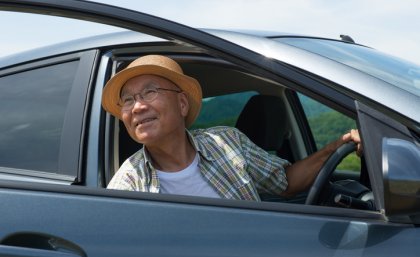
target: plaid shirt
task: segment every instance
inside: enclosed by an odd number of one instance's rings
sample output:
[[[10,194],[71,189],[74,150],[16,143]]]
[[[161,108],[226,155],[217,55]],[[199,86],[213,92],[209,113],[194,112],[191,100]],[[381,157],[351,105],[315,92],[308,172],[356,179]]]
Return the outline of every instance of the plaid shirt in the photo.
[[[215,127],[207,129],[200,129],[187,132],[190,141],[200,157],[199,164],[199,168],[203,176],[222,198],[260,201],[258,193],[281,194],[287,187],[287,179],[285,173],[285,167],[289,165],[289,162],[268,153],[254,144],[245,135],[235,128],[227,127]],[[156,170],[152,165],[151,158],[144,147],[126,160],[109,183],[108,188],[112,189],[159,193],[159,180]]]

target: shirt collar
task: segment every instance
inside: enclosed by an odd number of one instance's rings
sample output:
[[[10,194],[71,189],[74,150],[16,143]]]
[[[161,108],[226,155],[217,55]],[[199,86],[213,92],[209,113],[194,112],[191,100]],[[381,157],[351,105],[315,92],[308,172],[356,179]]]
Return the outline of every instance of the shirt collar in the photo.
[[[151,156],[150,155],[145,146],[144,145],[142,149],[145,162],[145,163],[148,167],[150,169],[153,167],[152,162]]]
[[[212,161],[216,159],[214,157],[211,153],[207,148],[205,142],[199,141],[197,141],[191,133],[190,131],[186,130],[187,135],[193,147],[200,155],[202,157],[209,161]]]

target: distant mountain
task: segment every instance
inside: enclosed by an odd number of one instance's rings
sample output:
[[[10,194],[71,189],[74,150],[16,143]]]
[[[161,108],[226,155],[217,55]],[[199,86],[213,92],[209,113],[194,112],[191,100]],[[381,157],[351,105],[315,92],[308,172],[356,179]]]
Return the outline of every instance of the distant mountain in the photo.
[[[316,140],[317,145],[318,149],[335,140],[351,129],[356,127],[355,121],[339,113],[334,111],[322,113],[316,116],[312,117],[308,119],[313,135]]]
[[[332,141],[337,139],[347,131],[349,131],[349,129],[356,128],[355,121],[332,109],[308,97],[299,94],[299,98],[301,102],[306,115],[307,115],[309,124],[313,133],[318,149],[324,146],[328,143]]]
[[[298,95],[301,102],[306,115],[307,115],[308,118],[315,117],[323,113],[334,111],[332,109],[306,96],[299,94]]]

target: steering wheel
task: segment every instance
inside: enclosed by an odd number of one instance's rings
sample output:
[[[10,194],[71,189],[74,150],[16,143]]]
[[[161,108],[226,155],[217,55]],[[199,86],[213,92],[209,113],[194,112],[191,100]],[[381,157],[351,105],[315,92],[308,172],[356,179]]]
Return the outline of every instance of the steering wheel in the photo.
[[[344,144],[337,148],[335,152],[331,155],[323,165],[320,170],[312,186],[311,187],[305,202],[306,205],[316,205],[319,201],[319,197],[320,193],[327,182],[329,178],[339,163],[349,154],[356,150],[356,144],[352,141]]]

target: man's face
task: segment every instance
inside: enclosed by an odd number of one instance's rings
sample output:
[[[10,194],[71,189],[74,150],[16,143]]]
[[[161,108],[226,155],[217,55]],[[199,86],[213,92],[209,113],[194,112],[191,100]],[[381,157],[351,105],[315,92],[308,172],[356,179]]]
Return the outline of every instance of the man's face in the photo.
[[[122,120],[131,137],[138,142],[148,146],[154,146],[163,144],[171,140],[176,140],[180,133],[185,133],[185,125],[184,120],[188,112],[188,101],[185,94],[172,91],[158,90],[157,96],[153,101],[149,102],[140,99],[137,94],[144,92],[151,88],[160,88],[181,91],[178,87],[170,81],[161,77],[153,75],[141,75],[128,80],[123,87],[121,91],[121,98],[137,95],[133,106],[129,109],[122,110]]]

